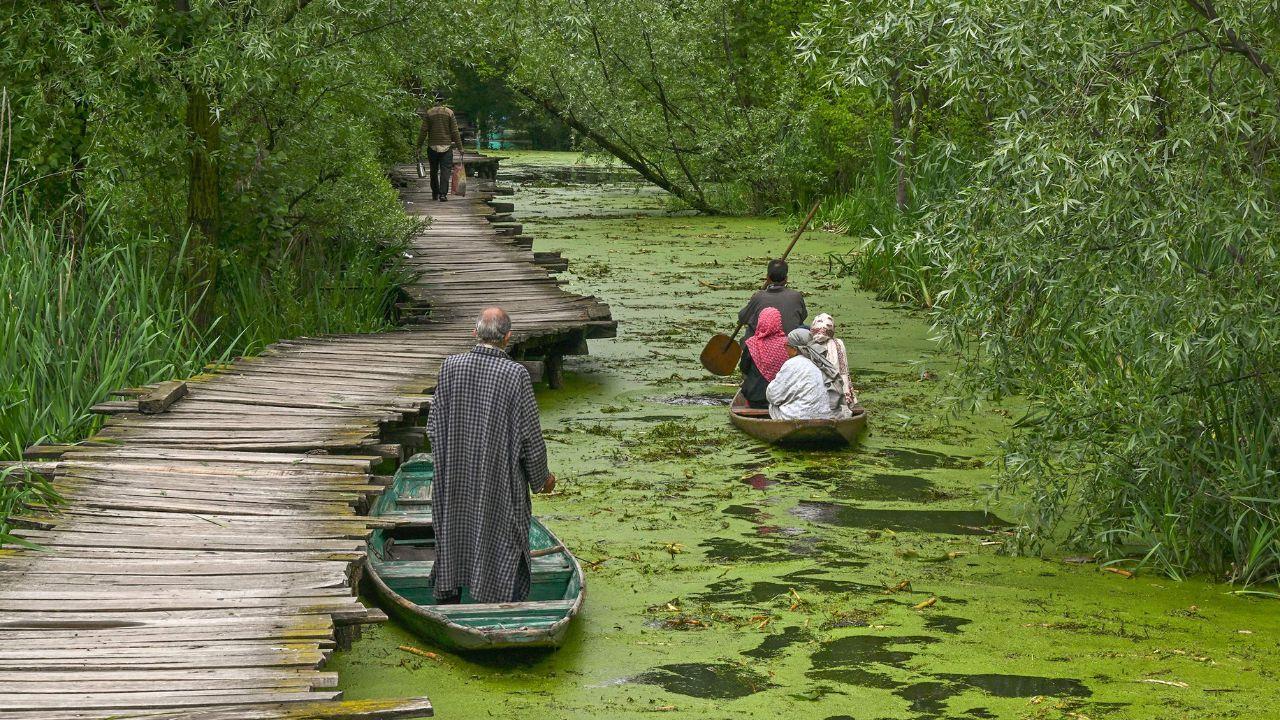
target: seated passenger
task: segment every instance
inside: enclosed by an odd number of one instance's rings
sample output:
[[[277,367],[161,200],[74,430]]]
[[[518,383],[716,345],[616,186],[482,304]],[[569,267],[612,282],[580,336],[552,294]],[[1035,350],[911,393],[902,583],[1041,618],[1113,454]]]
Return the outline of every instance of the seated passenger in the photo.
[[[744,377],[741,392],[751,408],[761,409],[769,408],[769,402],[766,396],[766,389],[788,358],[786,341],[780,312],[774,307],[765,307],[760,313],[756,323],[755,333],[745,340],[740,365]]]
[[[845,344],[841,339],[834,337],[835,325],[832,316],[826,313],[816,316],[810,328],[815,346],[823,352],[828,360],[835,368],[839,376],[845,406],[852,408],[858,402],[851,383]]]
[[[770,417],[777,420],[799,420],[824,419],[832,417],[832,409],[822,371],[805,352],[806,347],[812,350],[812,339],[808,330],[798,329],[787,335],[787,349],[788,358],[766,389],[766,393],[769,404]]]
[[[838,418],[850,417],[852,413],[849,405],[845,400],[842,381],[836,367],[828,359],[823,348],[814,341],[811,331],[801,328],[792,331],[788,336],[788,344],[796,347],[800,355],[810,360],[821,373],[831,412],[829,417]]]

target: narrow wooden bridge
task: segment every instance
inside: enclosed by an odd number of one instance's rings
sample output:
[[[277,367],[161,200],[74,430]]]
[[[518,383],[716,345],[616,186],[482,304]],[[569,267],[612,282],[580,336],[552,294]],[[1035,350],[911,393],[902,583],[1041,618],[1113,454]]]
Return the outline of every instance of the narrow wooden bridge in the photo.
[[[396,463],[424,443],[421,425],[444,356],[469,349],[475,316],[487,304],[505,305],[517,330],[513,354],[556,386],[563,355],[584,352],[587,338],[612,336],[616,327],[606,305],[563,291],[548,270],[563,269],[563,259],[530,251],[530,240],[510,215],[512,206],[488,196],[431,203],[423,180],[400,173],[408,211],[434,218],[429,228],[414,238],[407,261],[423,275],[407,287],[399,311],[407,323],[403,329],[376,335],[305,338],[278,343],[259,357],[242,359],[186,383],[187,394],[159,414],[141,414],[137,397],[105,403],[96,409],[112,415],[100,433],[79,446],[35,450],[37,469],[51,476],[68,503],[61,514],[32,517],[21,533],[44,550],[0,550],[0,719],[181,718],[192,720],[251,720],[275,718],[417,718],[431,715],[428,699],[341,702],[336,675],[320,670],[330,651],[357,635],[360,625],[386,618],[354,597],[368,533],[376,521],[358,515],[369,499],[381,491]]]

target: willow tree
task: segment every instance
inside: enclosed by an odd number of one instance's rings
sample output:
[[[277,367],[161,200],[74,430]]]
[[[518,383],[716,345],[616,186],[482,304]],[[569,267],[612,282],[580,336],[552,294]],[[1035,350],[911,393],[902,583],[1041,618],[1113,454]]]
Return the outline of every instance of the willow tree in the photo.
[[[807,118],[796,102],[798,79],[788,35],[809,12],[813,2],[698,0],[674,3],[657,0],[553,0],[549,3],[491,2],[488,63],[492,71],[536,106],[559,118],[596,147],[626,162],[648,179],[697,210],[712,211],[741,207],[745,203],[757,206],[784,198],[790,178],[768,169],[783,163],[788,141],[802,133]]]
[[[890,91],[904,35],[927,39],[910,71],[942,103],[982,102],[991,111],[989,151],[970,166],[974,180],[949,200],[935,202],[912,230],[871,244],[871,258],[915,259],[934,278],[935,316],[943,338],[969,358],[967,378],[974,395],[1024,393],[1033,406],[1005,451],[1002,486],[1026,502],[1024,539],[1039,543],[1060,528],[1072,540],[1117,557],[1140,556],[1173,575],[1200,570],[1244,582],[1274,581],[1280,573],[1280,405],[1276,381],[1280,352],[1280,243],[1276,233],[1280,172],[1276,160],[1280,95],[1274,64],[1280,56],[1280,34],[1275,12],[1256,13],[1251,3],[1190,0],[1182,4],[1015,0],[1008,2],[831,3],[799,39],[801,59],[820,66],[833,84]],[[954,144],[938,142],[923,163],[954,161]]]

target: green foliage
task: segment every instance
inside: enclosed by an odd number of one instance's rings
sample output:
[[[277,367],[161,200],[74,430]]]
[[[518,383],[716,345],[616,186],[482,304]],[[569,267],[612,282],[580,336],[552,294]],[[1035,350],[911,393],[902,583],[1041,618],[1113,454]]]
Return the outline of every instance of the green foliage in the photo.
[[[941,128],[932,142],[918,147],[923,175],[960,163],[964,180],[950,195],[926,200],[919,217],[868,243],[860,272],[888,293],[934,306],[938,331],[967,361],[972,396],[1025,393],[1033,408],[1006,449],[1002,488],[1025,502],[1023,539],[1035,546],[1065,531],[1067,539],[1117,558],[1136,554],[1173,576],[1200,571],[1246,583],[1274,582],[1280,575],[1280,443],[1276,372],[1280,358],[1280,246],[1277,242],[1277,85],[1271,62],[1280,55],[1280,37],[1273,16],[1256,16],[1244,2],[1195,2],[1164,8],[1141,3],[1016,2],[832,3],[800,39],[801,57],[823,68],[831,83],[888,96],[897,71],[963,115],[967,104],[981,103],[991,141],[981,154],[954,128]]]
[[[9,545],[17,545],[35,547],[30,542],[13,535],[11,519],[20,515],[35,507],[55,507],[62,501],[48,481],[43,477],[26,471],[18,467],[11,466],[0,470],[0,548]]]
[[[31,442],[75,442],[94,430],[98,420],[87,411],[113,390],[198,373],[206,361],[255,352],[279,338],[307,334],[368,331],[384,328],[398,277],[387,271],[399,248],[352,242],[295,251],[264,263],[260,258],[229,257],[214,305],[220,318],[213,328],[198,328],[189,317],[187,289],[176,271],[183,248],[171,249],[166,242],[90,225],[95,241],[79,252],[65,247],[56,228],[9,207],[0,216],[0,308],[0,456],[14,458]]]
[[[183,117],[197,90],[208,98],[218,126],[219,147],[208,149],[219,172],[217,194],[222,227],[214,255],[249,248],[287,246],[300,233],[322,240],[362,226],[325,205],[337,200],[341,206],[382,214],[381,225],[399,212],[380,169],[389,161],[406,158],[407,137],[416,132],[414,89],[437,82],[446,74],[441,61],[457,51],[461,33],[431,32],[456,25],[461,15],[442,7],[425,14],[420,7],[370,0],[316,3],[311,0],[193,2],[189,14],[176,10],[178,4],[131,0],[106,3],[9,2],[0,13],[0,29],[7,41],[0,49],[0,77],[12,104],[13,120],[8,146],[14,173],[28,180],[38,214],[70,209],[81,215],[107,207],[114,225],[138,233],[183,237],[187,231],[185,202],[192,152],[201,145]]]
[[[811,2],[699,0],[679,3],[643,0],[601,3],[584,0],[559,0],[535,5],[489,2],[482,11],[482,34],[494,39],[483,62],[490,70],[534,105],[551,111],[578,132],[587,146],[619,156],[690,206],[705,210],[764,210],[779,204],[791,206],[798,181],[816,184],[799,163],[809,118],[801,105],[804,74],[792,63],[790,33],[814,6]]]
[[[374,0],[241,0],[156,3],[142,0],[78,3],[20,0],[0,6],[0,224],[0,371],[0,454],[11,458],[32,441],[77,441],[96,426],[87,409],[115,388],[195,373],[210,359],[256,351],[282,336],[374,330],[386,324],[400,242],[412,226],[385,174],[388,164],[404,160],[417,129],[415,88],[438,83],[464,41],[465,11]]]

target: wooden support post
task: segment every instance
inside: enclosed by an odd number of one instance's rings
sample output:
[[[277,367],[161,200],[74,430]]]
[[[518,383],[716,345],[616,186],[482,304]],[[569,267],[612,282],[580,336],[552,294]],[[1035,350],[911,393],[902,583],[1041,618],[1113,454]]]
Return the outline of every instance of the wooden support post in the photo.
[[[555,353],[549,353],[544,359],[544,374],[548,387],[552,389],[560,389],[563,385],[563,355],[557,352]]]
[[[519,360],[520,364],[524,366],[529,373],[532,382],[536,383],[544,379],[545,375],[545,363],[541,361],[525,360]]]

